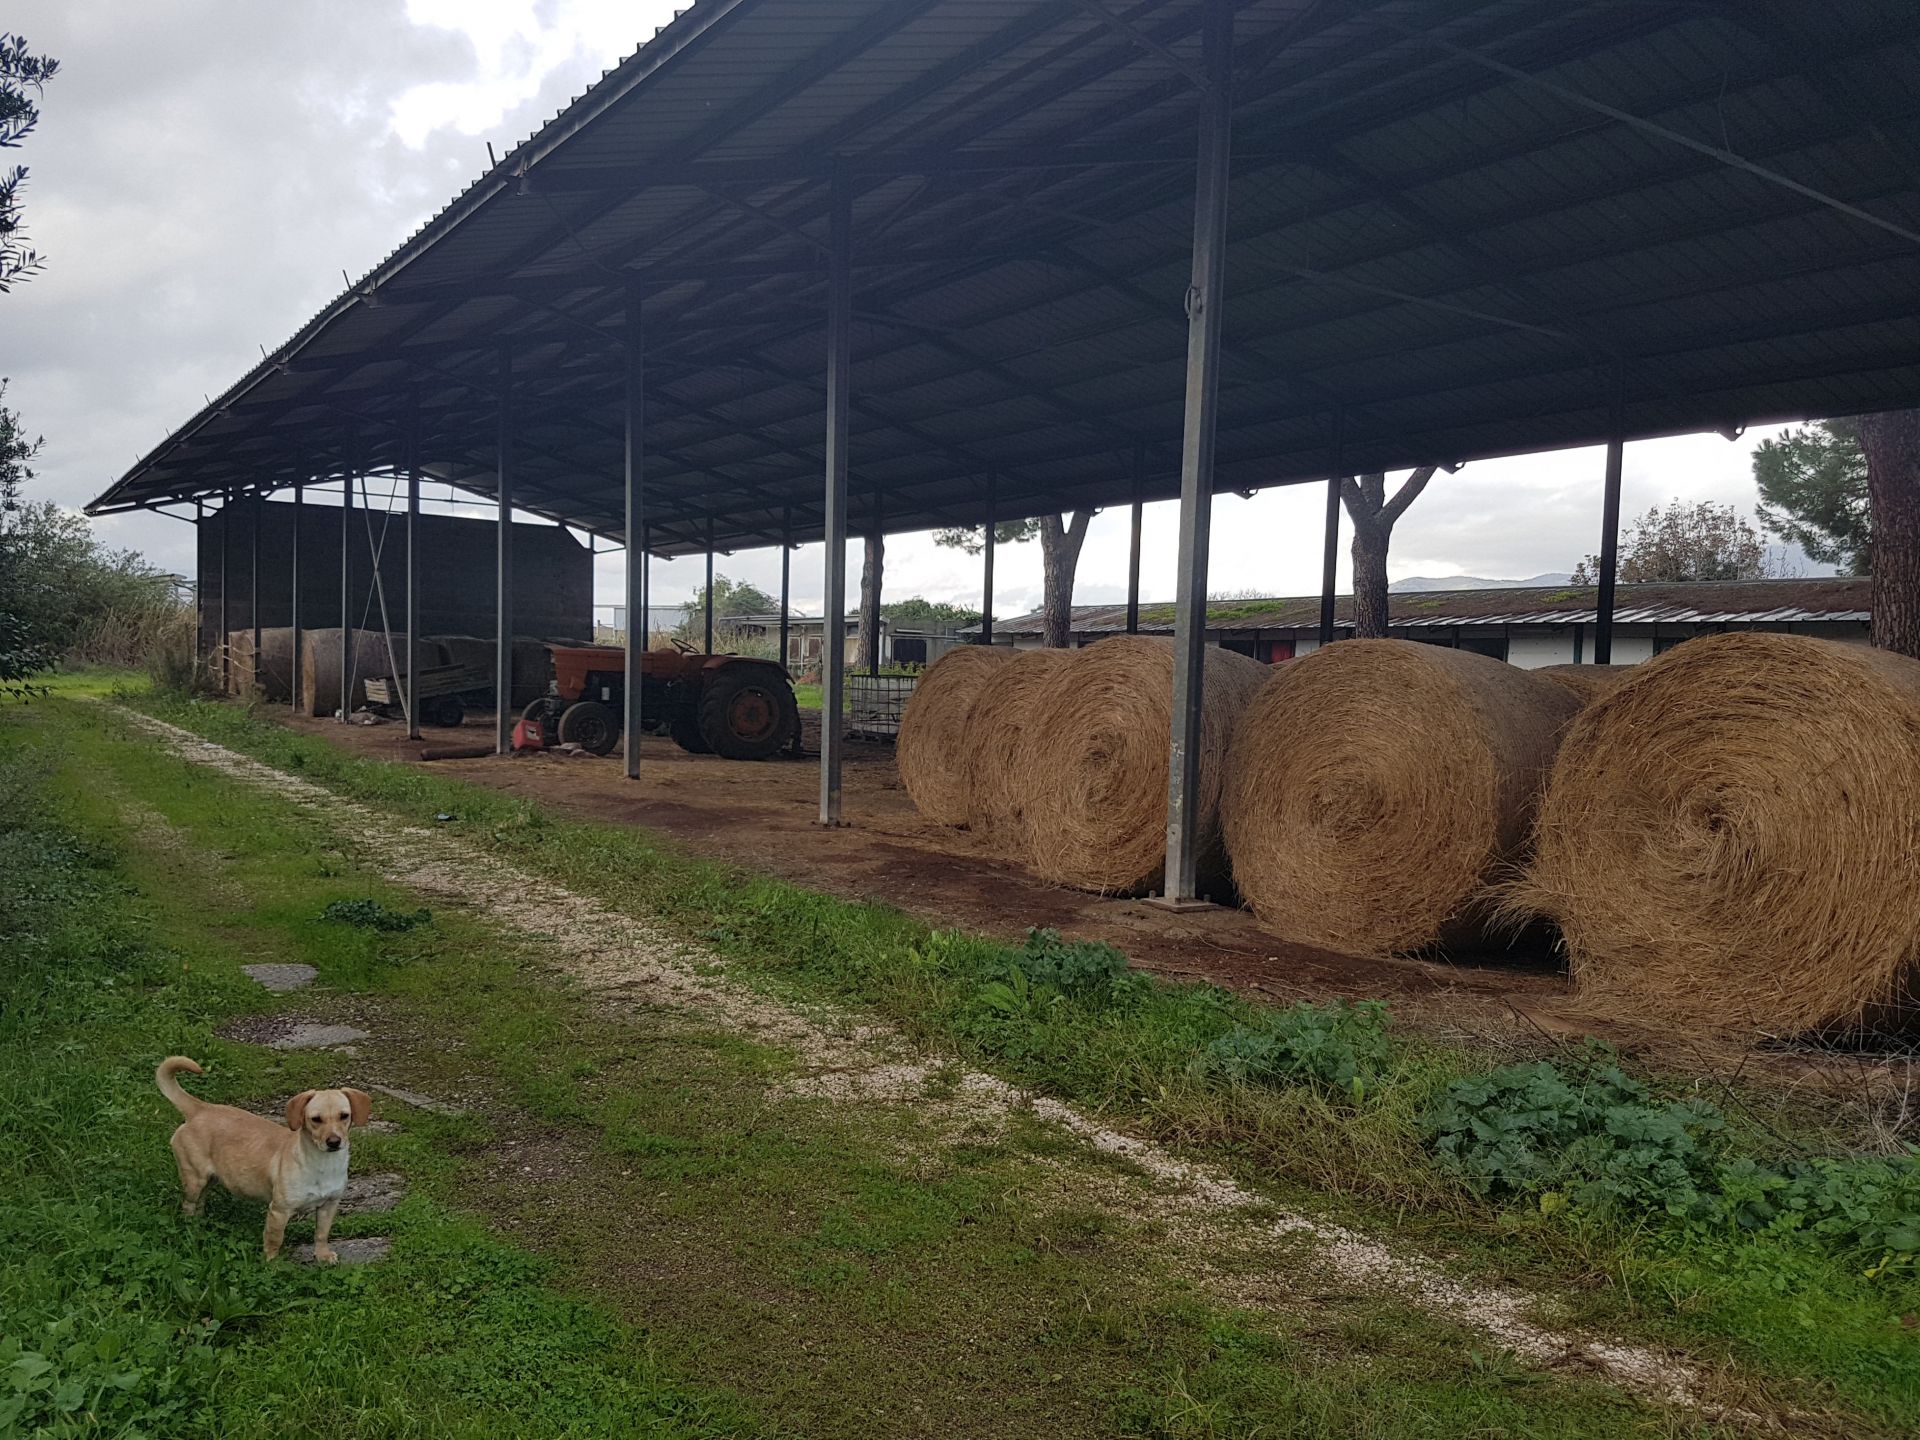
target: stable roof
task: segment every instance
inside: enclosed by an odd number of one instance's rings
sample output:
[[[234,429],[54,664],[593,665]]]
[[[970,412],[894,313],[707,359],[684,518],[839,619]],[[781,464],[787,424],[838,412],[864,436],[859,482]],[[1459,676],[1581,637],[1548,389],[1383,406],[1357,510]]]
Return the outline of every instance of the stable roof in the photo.
[[[511,351],[516,504],[600,534],[622,535],[622,328],[636,299],[645,315],[648,547],[664,556],[821,536],[828,185],[836,162],[854,178],[852,529],[903,530],[980,522],[993,483],[1000,517],[1176,494],[1186,358],[1201,0],[701,0],[468,188],[383,262],[147,456],[89,508],[94,514],[405,463],[412,415],[428,475],[493,494],[504,351]],[[1641,436],[1911,405],[1920,394],[1920,7],[1909,1],[1248,0],[1239,6],[1217,488],[1245,490],[1320,476],[1597,442],[1609,436],[1616,376],[1624,432]]]
[[[1819,623],[1868,623],[1871,618],[1871,579],[1850,576],[1760,580],[1622,583],[1616,588],[1615,624],[1761,625]],[[1596,587],[1569,585],[1549,587],[1502,587],[1390,594],[1389,609],[1391,628],[1523,625],[1591,625],[1597,622],[1598,594]],[[1317,628],[1321,597],[1223,599],[1208,604],[1208,630],[1251,631]],[[1098,635],[1127,630],[1127,606],[1073,606],[1072,633]],[[1138,632],[1163,635],[1173,631],[1174,604],[1141,604]],[[1044,632],[1044,615],[1038,611],[994,623],[995,636],[1036,636]],[[1353,620],[1351,595],[1336,600],[1336,628],[1351,628]],[[978,634],[977,624],[962,633]]]

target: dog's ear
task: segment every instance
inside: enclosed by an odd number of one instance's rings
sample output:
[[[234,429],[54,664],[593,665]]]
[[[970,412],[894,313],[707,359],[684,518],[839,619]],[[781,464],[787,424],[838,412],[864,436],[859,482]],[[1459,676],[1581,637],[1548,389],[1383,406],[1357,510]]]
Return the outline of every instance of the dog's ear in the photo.
[[[371,1118],[371,1099],[367,1094],[357,1089],[348,1088],[343,1091],[349,1101],[352,1126],[360,1126],[366,1124]]]
[[[299,1093],[288,1101],[285,1112],[286,1123],[290,1130],[297,1132],[303,1129],[305,1107],[317,1092],[311,1089]]]

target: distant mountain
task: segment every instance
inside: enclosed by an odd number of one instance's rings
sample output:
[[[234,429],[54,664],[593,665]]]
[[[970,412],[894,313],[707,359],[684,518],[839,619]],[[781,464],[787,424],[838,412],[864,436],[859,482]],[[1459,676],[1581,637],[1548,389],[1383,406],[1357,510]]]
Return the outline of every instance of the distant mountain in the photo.
[[[1541,588],[1564,586],[1571,581],[1569,572],[1548,572],[1524,579],[1510,579],[1467,576],[1428,577],[1424,576],[1409,577],[1392,582],[1388,588],[1391,593],[1407,593],[1481,589]]]

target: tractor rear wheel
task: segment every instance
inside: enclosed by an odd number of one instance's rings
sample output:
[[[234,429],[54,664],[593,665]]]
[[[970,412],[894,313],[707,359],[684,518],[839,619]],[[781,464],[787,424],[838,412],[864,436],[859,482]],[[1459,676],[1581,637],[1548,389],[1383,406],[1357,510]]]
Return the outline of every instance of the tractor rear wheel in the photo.
[[[465,714],[465,707],[460,695],[447,695],[431,698],[421,703],[422,718],[425,723],[440,727],[453,728],[463,725]]]
[[[667,725],[670,736],[684,751],[693,754],[708,754],[711,749],[702,731],[696,705],[676,700],[669,713]]]
[[[775,755],[798,729],[797,707],[790,683],[768,667],[742,664],[712,672],[699,701],[700,729],[712,751],[731,760],[763,760]]]
[[[620,736],[620,723],[609,707],[596,701],[580,701],[561,713],[557,729],[558,737],[562,743],[571,743],[594,755],[604,756],[613,750]]]

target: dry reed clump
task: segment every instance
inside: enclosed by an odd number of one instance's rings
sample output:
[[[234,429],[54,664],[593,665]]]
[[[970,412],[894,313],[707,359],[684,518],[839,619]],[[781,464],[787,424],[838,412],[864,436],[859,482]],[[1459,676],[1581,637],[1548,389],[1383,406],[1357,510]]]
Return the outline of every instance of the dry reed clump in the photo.
[[[1570,690],[1583,704],[1587,704],[1610,692],[1632,674],[1635,667],[1627,664],[1562,664],[1535,668],[1530,673],[1553,681]]]
[[[969,828],[993,837],[1008,858],[1026,859],[1030,852],[1024,813],[1029,794],[1018,759],[1046,679],[1056,667],[1069,662],[1075,651],[1043,649],[1017,653],[1011,663],[991,673],[973,707],[965,765]]]
[[[1011,648],[964,644],[950,650],[925,671],[916,684],[902,717],[895,747],[898,772],[911,800],[922,815],[941,824],[958,826],[967,823],[970,809],[965,766],[973,735],[970,719],[975,703],[989,679],[1012,661]]]
[[[1031,869],[1048,882],[1109,894],[1141,894],[1156,885],[1164,868],[1174,655],[1170,640],[1119,634],[1077,652],[1044,674],[1018,753],[1005,758],[1012,784],[1027,796],[1024,814]],[[1269,673],[1268,666],[1210,645],[1206,657],[1200,749],[1197,842],[1204,887],[1224,882],[1225,864],[1219,845],[1218,805],[1229,738],[1240,712]]]
[[[1535,859],[1509,898],[1512,908],[1546,914],[1560,925],[1578,990],[1611,1013],[1786,1036],[1897,1023],[1914,1010],[1920,965],[1920,662],[1860,647],[1790,635],[1747,633],[1701,637],[1637,668],[1631,679],[1582,713],[1566,736],[1539,816]]]
[[[1399,640],[1357,640],[1324,647],[1276,672],[1245,711],[1235,735],[1223,808],[1224,833],[1235,882],[1262,921],[1287,938],[1350,953],[1393,954],[1479,939],[1493,916],[1491,888],[1522,853],[1543,780],[1561,733],[1580,705],[1571,691],[1535,674],[1477,654]]]

